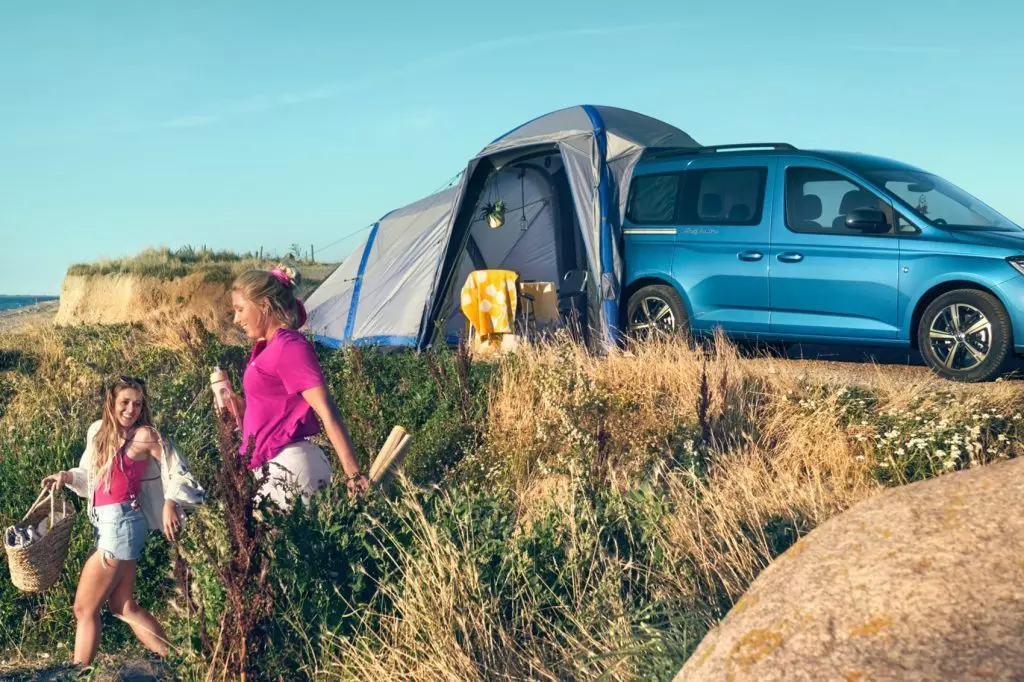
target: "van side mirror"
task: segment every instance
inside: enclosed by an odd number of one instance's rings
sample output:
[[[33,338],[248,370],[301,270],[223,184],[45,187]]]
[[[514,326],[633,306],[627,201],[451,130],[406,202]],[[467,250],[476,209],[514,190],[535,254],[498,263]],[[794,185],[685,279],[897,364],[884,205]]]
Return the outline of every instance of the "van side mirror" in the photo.
[[[884,214],[881,210],[873,208],[861,208],[850,211],[845,218],[845,224],[848,229],[859,231],[871,234],[880,234],[887,233],[891,228]]]

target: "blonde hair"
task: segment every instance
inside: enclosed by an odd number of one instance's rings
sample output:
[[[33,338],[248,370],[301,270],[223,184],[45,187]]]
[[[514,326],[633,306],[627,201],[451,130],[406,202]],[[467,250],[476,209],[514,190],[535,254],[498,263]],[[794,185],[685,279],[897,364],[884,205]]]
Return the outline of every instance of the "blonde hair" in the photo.
[[[256,269],[246,271],[237,277],[232,286],[232,291],[238,291],[250,301],[258,305],[266,301],[268,314],[285,326],[291,329],[298,329],[304,325],[306,320],[306,311],[300,299],[295,295],[295,291],[302,278],[294,269],[284,265],[280,265],[269,271]]]
[[[116,417],[116,402],[118,394],[125,389],[133,389],[139,391],[142,397],[142,404],[139,415],[133,427],[153,427],[153,422],[149,398],[144,381],[133,377],[121,376],[106,389],[102,409],[102,423],[93,440],[94,450],[91,462],[91,468],[95,479],[109,491],[115,455],[118,449],[118,437],[119,423]]]

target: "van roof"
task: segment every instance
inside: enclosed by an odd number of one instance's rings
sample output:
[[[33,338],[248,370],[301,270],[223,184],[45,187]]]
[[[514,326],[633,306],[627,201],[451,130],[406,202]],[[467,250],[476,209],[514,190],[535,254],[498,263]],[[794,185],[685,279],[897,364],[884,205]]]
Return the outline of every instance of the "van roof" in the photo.
[[[787,143],[751,143],[700,147],[691,149],[651,150],[644,156],[644,161],[653,162],[688,159],[706,155],[725,158],[775,156],[781,155],[814,158],[834,163],[860,172],[878,169],[887,169],[921,171],[921,169],[900,161],[880,156],[854,152],[827,150],[804,150]]]

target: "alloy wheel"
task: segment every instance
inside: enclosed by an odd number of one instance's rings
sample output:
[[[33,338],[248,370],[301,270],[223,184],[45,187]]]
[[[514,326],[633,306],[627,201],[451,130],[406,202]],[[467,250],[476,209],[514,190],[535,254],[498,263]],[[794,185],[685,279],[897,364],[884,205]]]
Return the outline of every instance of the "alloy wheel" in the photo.
[[[630,320],[630,329],[634,336],[647,339],[659,336],[666,336],[673,335],[677,330],[677,323],[676,318],[669,304],[663,299],[656,297],[650,296],[642,299],[635,309]]]
[[[992,323],[977,307],[963,303],[954,303],[942,309],[933,319],[928,331],[929,343],[940,363],[947,369],[955,371],[965,371],[973,369],[986,360],[992,348]]]

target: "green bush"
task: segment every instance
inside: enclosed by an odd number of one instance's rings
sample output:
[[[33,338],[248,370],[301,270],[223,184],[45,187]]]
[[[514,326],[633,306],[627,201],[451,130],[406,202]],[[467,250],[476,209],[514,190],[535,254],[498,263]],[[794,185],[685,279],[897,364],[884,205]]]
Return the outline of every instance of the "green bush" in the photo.
[[[491,365],[470,365],[465,355],[448,351],[433,351],[420,355],[409,352],[388,353],[359,347],[337,351],[321,347],[320,358],[331,392],[339,406],[357,449],[364,457],[363,466],[378,452],[393,427],[398,424],[415,435],[404,465],[407,476],[419,483],[439,482],[468,453],[473,451],[481,441],[481,427],[486,414]]]

